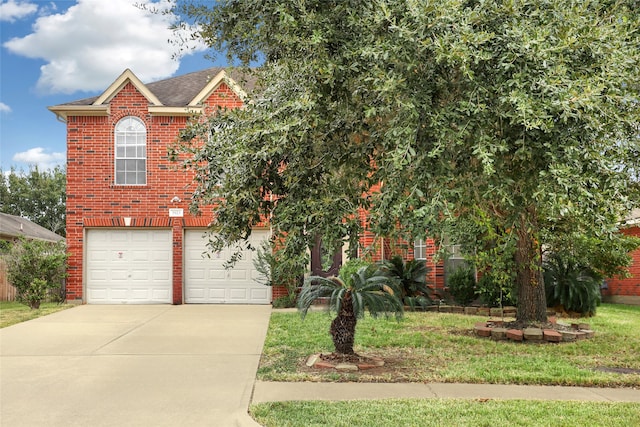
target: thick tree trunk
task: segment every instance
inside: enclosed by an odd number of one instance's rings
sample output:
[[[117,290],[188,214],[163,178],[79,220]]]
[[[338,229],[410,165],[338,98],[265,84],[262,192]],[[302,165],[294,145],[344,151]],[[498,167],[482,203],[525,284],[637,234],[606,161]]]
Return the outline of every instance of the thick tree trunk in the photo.
[[[355,336],[355,330],[357,319],[354,312],[350,294],[347,294],[344,299],[340,310],[336,318],[332,321],[330,330],[336,353],[347,354],[354,354],[353,348]]]
[[[516,320],[522,322],[547,322],[546,307],[546,296],[542,273],[542,256],[540,244],[532,230],[536,228],[531,226],[523,219],[517,232],[518,234],[517,247],[515,256],[516,268],[516,284],[518,292],[517,311]]]

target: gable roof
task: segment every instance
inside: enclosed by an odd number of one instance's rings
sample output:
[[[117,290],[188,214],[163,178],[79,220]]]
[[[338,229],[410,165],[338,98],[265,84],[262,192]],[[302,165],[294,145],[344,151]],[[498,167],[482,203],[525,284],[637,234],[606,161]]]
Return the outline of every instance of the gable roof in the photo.
[[[65,238],[25,218],[20,217],[4,213],[0,213],[0,240],[13,240],[21,237],[25,237],[31,239],[50,241],[58,241],[63,240]]]
[[[252,90],[255,84],[255,78],[234,69],[228,69],[221,67],[214,67],[146,84],[140,81],[131,70],[127,69],[99,96],[82,99],[59,105],[48,107],[50,111],[54,112],[60,119],[64,120],[71,115],[109,115],[109,101],[128,83],[133,84],[137,89],[149,102],[149,113],[160,115],[187,115],[200,111],[202,102],[222,83],[226,83],[242,100],[247,96],[246,90]]]

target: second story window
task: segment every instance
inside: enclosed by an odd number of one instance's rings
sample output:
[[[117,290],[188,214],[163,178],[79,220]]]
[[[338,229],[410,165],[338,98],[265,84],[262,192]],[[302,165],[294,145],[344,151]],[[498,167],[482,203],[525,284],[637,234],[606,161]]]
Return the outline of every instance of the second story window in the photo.
[[[129,116],[122,119],[116,124],[115,131],[115,185],[146,185],[146,128],[142,120],[136,117]]]

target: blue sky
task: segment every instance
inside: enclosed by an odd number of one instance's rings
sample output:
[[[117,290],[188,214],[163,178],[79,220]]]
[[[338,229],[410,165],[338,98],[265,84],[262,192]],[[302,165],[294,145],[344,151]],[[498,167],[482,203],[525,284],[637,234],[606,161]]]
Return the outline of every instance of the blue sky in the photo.
[[[206,52],[204,46],[194,46],[189,55],[176,59],[172,58],[178,47],[168,42],[176,36],[167,28],[176,17],[145,12],[134,6],[141,3],[162,8],[166,0],[77,0],[49,1],[27,0],[0,0],[0,166],[5,173],[13,166],[26,170],[34,164],[43,169],[65,164],[66,152],[66,128],[46,107],[100,94],[128,67],[145,83],[194,71],[217,65],[225,65],[223,56],[214,63],[204,57]]]

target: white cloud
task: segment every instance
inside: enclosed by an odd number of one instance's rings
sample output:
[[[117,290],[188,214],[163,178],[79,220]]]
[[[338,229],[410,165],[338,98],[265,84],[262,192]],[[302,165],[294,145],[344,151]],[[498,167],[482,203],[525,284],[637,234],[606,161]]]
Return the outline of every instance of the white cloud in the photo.
[[[174,15],[147,12],[135,4],[162,9],[169,4],[167,0],[154,1],[148,0],[78,0],[77,4],[68,8],[66,12],[39,17],[33,27],[33,33],[21,38],[12,38],[3,45],[13,53],[32,58],[41,58],[47,62],[40,68],[41,74],[37,84],[38,89],[46,93],[72,93],[78,91],[96,91],[105,89],[124,69],[130,68],[144,83],[172,76],[177,70],[180,64],[172,58],[177,48],[167,41],[176,37],[169,27],[176,19]],[[197,50],[204,50],[204,45],[198,45]]]
[[[0,113],[10,113],[12,110],[8,105],[2,102],[0,102]]]
[[[8,0],[8,1],[0,3],[0,21],[4,21],[13,22],[17,20],[25,17],[37,11],[38,7],[36,4],[27,1],[13,0]]]
[[[36,147],[23,152],[16,153],[12,159],[13,161],[25,163],[29,165],[36,165],[42,170],[51,169],[58,165],[64,164],[66,160],[66,154],[57,152],[50,153],[46,153],[44,148],[40,147]]]

